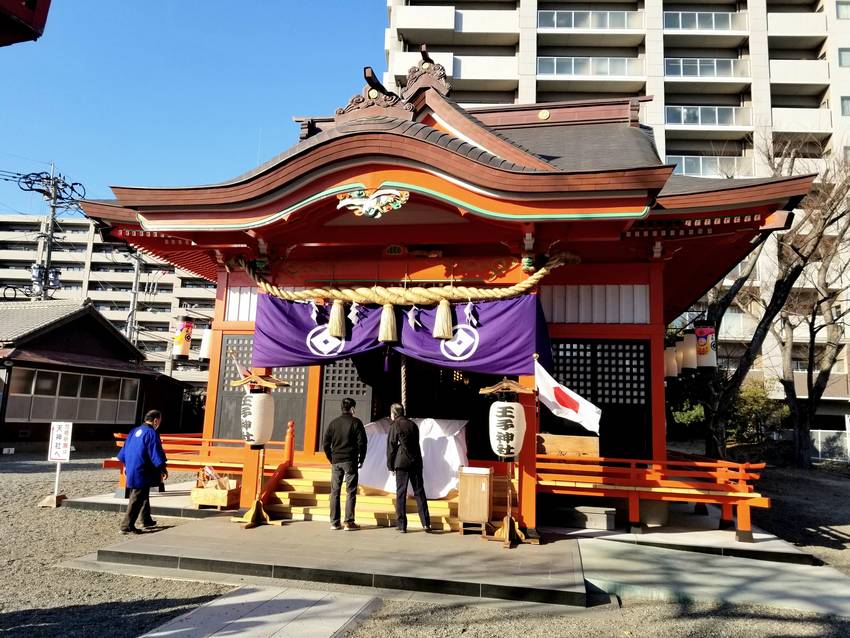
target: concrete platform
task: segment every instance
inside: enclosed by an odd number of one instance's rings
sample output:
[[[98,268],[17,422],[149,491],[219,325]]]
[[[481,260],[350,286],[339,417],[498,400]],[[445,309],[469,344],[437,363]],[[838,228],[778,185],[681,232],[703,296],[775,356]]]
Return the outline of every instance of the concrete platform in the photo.
[[[179,636],[183,638],[204,638],[212,636],[250,636],[256,638],[312,637],[322,638],[340,635],[354,627],[378,602],[377,598],[345,594],[274,587],[243,586],[191,611],[145,634],[140,638],[163,638]]]
[[[152,516],[169,516],[183,518],[201,518],[227,516],[232,516],[236,510],[223,513],[215,509],[198,509],[191,503],[190,490],[195,485],[194,481],[172,484],[166,484],[166,492],[150,491]],[[78,509],[116,512],[121,513],[126,511],[128,499],[117,497],[115,493],[108,493],[93,496],[68,499],[62,502],[62,507]]]
[[[560,605],[587,606],[587,596],[578,541],[573,539],[540,546],[524,545],[508,551],[500,543],[483,541],[480,537],[450,533],[427,534],[423,532],[399,533],[392,528],[366,527],[356,532],[332,531],[326,523],[296,521],[283,526],[264,526],[249,531],[220,516],[133,537],[124,542],[98,550],[98,562],[160,567],[172,570],[189,570],[427,592],[483,598],[529,601]]]

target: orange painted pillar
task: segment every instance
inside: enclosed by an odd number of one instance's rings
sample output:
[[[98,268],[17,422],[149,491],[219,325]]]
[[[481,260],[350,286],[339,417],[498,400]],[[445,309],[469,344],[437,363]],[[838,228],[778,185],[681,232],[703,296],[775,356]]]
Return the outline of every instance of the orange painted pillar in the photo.
[[[522,527],[529,529],[536,528],[537,483],[536,464],[536,458],[538,426],[538,419],[536,398],[534,394],[521,394],[518,401],[524,406],[526,421],[526,433],[518,459],[518,524]],[[533,389],[535,385],[535,379],[533,375],[519,377],[518,382],[522,385]]]
[[[652,335],[650,339],[650,383],[652,403],[651,408],[652,436],[652,459],[658,461],[666,460],[667,456],[665,395],[664,374],[664,340],[666,329],[664,317],[663,271],[664,263],[660,260],[650,263],[650,322],[652,330]]]
[[[259,450],[253,450],[246,443],[243,453],[243,457],[242,480],[240,494],[240,507],[246,508],[251,507],[255,500],[257,495],[258,478],[261,471],[259,460],[260,455]]]

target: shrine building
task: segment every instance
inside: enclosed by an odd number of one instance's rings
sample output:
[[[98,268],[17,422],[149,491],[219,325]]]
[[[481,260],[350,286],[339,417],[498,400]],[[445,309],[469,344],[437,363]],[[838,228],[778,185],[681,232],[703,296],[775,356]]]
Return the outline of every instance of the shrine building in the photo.
[[[424,54],[400,95],[388,92],[366,68],[367,85],[332,116],[300,118],[301,139],[295,146],[249,173],[219,184],[173,188],[113,187],[114,200],[84,201],[83,208],[112,237],[217,284],[206,416],[197,454],[171,457],[243,472],[244,486],[257,466],[239,446],[241,388],[229,384],[238,377],[236,362],[290,381],[275,391],[275,441],[284,441],[288,421],[294,421],[294,449],[268,448],[263,477],[303,476],[327,465],[321,446],[323,429],[338,413],[341,398],[353,397],[364,424],[387,416],[391,402],[403,401],[410,417],[462,422],[467,464],[511,473],[519,525],[532,531],[537,525],[542,494],[621,503],[632,525],[640,525],[640,503],[677,501],[719,504],[726,522],[736,518],[740,538],[750,535],[749,510],[770,504],[750,483],[752,467],[732,463],[667,456],[664,353],[666,327],[747,255],[766,234],[789,228],[795,205],[809,192],[814,176],[755,179],[710,179],[681,176],[659,158],[650,129],[639,123],[640,104],[652,98],[625,98],[463,109],[451,100],[444,69]],[[602,409],[599,437],[540,408],[533,394],[521,396],[528,429],[515,463],[509,466],[494,455],[488,441],[488,399],[478,391],[507,377],[533,389],[535,357],[564,385]],[[537,449],[539,433],[592,438],[591,452],[554,455]],[[267,504],[281,503],[272,489],[263,494]],[[254,496],[243,491],[243,506]]]

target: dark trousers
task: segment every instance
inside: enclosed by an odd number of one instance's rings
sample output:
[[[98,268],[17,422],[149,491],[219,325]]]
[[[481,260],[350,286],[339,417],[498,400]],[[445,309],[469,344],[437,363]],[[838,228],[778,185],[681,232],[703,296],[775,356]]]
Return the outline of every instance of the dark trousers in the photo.
[[[132,529],[135,525],[137,519],[141,513],[142,525],[152,521],[150,502],[149,487],[136,489],[129,489],[129,501],[126,513],[121,525],[121,529]]]
[[[332,469],[330,503],[330,518],[332,524],[340,524],[340,500],[341,486],[344,480],[346,486],[346,499],[345,523],[351,523],[355,521],[356,494],[359,480],[358,467],[356,462],[332,464]]]
[[[421,524],[425,528],[430,528],[430,518],[424,486],[422,471],[422,467],[405,470],[395,470],[396,488],[396,504],[397,528],[407,530],[406,504],[408,481],[412,486]]]

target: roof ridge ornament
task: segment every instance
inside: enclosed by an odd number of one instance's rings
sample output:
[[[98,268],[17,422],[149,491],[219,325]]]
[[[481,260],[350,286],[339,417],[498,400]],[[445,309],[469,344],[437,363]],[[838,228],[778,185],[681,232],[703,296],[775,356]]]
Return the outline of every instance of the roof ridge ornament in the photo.
[[[397,94],[385,88],[379,80],[371,67],[367,66],[364,69],[364,77],[367,83],[362,92],[353,96],[345,107],[341,107],[336,110],[334,119],[337,123],[369,116],[370,115],[385,115],[405,120],[412,120],[414,108],[412,104],[406,102]]]
[[[421,44],[421,60],[414,66],[409,69],[405,86],[402,90],[402,97],[409,100],[420,88],[427,87],[433,88],[445,97],[451,90],[451,85],[447,80],[447,74],[444,66],[434,61],[428,52],[426,44]]]

